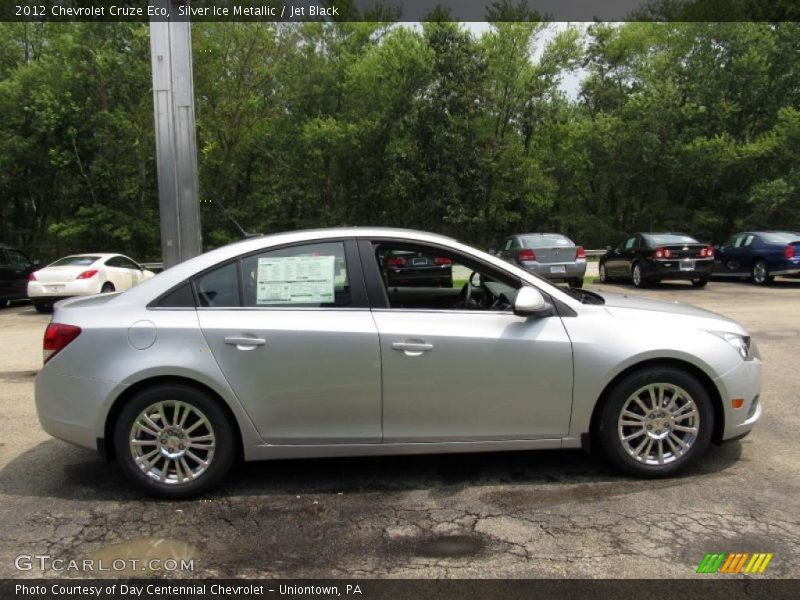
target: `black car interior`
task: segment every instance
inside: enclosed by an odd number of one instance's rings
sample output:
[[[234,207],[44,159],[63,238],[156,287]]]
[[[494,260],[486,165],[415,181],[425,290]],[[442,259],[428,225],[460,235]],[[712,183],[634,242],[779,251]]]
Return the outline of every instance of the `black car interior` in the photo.
[[[389,306],[393,308],[448,310],[507,311],[512,310],[514,300],[521,283],[498,270],[442,249],[420,245],[390,242],[374,244],[376,260],[381,273]],[[451,287],[432,287],[395,285],[391,283],[387,265],[387,258],[397,255],[404,252],[445,257],[451,259],[454,272],[458,266],[466,267],[469,277],[466,281],[460,280],[454,275]]]

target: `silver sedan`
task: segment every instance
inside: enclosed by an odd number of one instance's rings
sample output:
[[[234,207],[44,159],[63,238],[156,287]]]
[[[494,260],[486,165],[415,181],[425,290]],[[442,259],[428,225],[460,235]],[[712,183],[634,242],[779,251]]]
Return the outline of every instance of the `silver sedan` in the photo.
[[[199,494],[220,482],[234,461],[307,457],[494,451],[589,447],[601,449],[622,472],[645,477],[669,475],[697,460],[710,444],[746,436],[760,416],[761,359],[743,326],[725,317],[687,305],[557,287],[519,267],[443,236],[405,230],[353,228],[295,232],[257,238],[220,248],[173,267],[127,291],[59,302],[44,338],[44,367],[36,378],[36,404],[41,424],[51,435],[115,458],[129,478],[149,493],[169,498]],[[390,286],[384,258],[401,250],[445,257],[471,277],[444,287]]]

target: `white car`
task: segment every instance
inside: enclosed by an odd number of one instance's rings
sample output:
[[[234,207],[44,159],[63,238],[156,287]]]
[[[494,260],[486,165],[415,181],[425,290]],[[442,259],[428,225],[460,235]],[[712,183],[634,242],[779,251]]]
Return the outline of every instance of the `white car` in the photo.
[[[41,269],[31,273],[27,287],[27,293],[38,313],[51,311],[55,302],[70,297],[127,290],[141,282],[154,276],[154,273],[146,269],[128,257],[118,254],[94,253],[88,254],[71,255],[60,259]]]

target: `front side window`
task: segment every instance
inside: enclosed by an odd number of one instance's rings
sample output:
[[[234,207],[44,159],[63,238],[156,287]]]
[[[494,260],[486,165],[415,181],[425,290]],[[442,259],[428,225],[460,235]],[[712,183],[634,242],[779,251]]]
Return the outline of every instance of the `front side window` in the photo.
[[[410,243],[379,242],[373,246],[389,307],[395,309],[510,311],[520,285],[519,280],[444,249]]]
[[[308,307],[312,308],[347,307],[352,305],[349,277],[343,242],[324,242],[287,247],[242,258],[242,272],[244,305],[250,307]]]

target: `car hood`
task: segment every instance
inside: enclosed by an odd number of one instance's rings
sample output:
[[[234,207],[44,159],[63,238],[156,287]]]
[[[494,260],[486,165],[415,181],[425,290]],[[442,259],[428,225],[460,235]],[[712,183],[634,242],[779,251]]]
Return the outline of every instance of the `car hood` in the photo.
[[[706,321],[707,326],[711,322],[716,322],[718,326],[724,326],[724,331],[746,334],[744,328],[734,320],[720,314],[688,304],[675,301],[670,302],[623,294],[607,293],[603,292],[598,294],[604,298],[606,310],[613,316],[623,318],[638,318],[651,320],[655,318],[673,317],[684,319],[688,316]],[[658,317],[652,313],[659,313]]]

